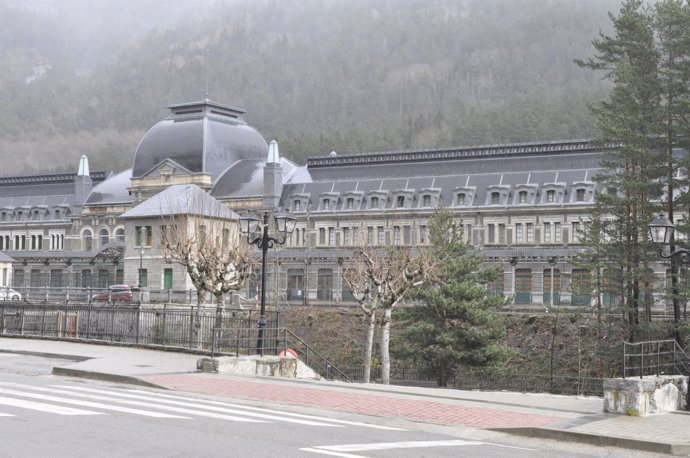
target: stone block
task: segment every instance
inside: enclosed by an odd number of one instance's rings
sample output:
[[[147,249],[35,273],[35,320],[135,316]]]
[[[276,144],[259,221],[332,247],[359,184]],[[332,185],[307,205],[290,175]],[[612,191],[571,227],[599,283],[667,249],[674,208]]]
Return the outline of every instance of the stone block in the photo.
[[[304,379],[319,380],[320,376],[300,360],[290,356],[285,357],[279,356],[256,356],[236,357],[226,356],[215,358],[202,358],[197,361],[197,369],[203,372],[212,372],[225,373],[243,376],[260,376],[294,378]]]
[[[637,416],[641,416],[656,413],[669,412],[685,408],[688,388],[688,378],[683,376],[647,376],[642,378],[612,379],[604,379],[604,412]]]

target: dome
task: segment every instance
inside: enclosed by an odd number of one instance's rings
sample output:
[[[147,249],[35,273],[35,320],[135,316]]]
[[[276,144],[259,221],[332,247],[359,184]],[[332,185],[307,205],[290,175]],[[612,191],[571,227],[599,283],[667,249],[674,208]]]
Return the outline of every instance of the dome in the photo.
[[[142,139],[135,154],[132,172],[132,178],[142,178],[159,164],[170,159],[192,173],[208,173],[214,179],[230,165],[239,160],[265,160],[268,149],[268,144],[257,130],[249,126],[241,117],[244,111],[207,100],[202,101],[168,106],[171,111],[170,116],[154,125]]]

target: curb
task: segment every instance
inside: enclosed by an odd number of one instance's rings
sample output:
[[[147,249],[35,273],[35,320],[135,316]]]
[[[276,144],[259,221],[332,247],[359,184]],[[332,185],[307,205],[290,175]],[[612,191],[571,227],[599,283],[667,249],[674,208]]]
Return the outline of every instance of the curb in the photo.
[[[686,456],[690,455],[690,444],[674,444],[664,443],[612,436],[602,436],[593,434],[576,432],[549,428],[537,428],[530,427],[526,428],[496,428],[490,429],[493,431],[527,437],[588,444],[597,446],[622,448],[678,456]]]
[[[53,367],[52,371],[52,375],[75,377],[111,382],[135,385],[168,390],[165,387],[149,382],[140,379],[136,377],[126,376],[114,374],[73,369],[61,367]]]

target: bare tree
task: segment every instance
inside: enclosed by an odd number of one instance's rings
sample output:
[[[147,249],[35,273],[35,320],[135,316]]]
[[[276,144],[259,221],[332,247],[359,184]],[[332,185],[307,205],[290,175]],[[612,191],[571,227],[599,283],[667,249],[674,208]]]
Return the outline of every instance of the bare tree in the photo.
[[[371,359],[377,309],[382,308],[380,349],[382,369],[382,383],[386,384],[390,383],[390,355],[389,348],[392,311],[403,299],[405,295],[412,287],[420,285],[433,275],[443,260],[431,258],[427,247],[417,247],[413,249],[399,246],[373,247],[362,244],[353,257],[348,260],[348,267],[345,274],[345,280],[350,290],[364,312],[369,321],[366,346],[365,381],[370,381]]]
[[[376,288],[372,288],[372,280],[373,272],[367,263],[361,261],[357,262],[356,258],[363,257],[361,249],[358,257],[349,259],[349,266],[343,271],[343,279],[346,283],[348,288],[363,312],[368,323],[365,347],[364,372],[364,383],[370,383],[373,347],[376,319],[376,312],[378,305],[378,298],[375,292]]]
[[[239,238],[238,216],[224,205],[211,197],[198,187],[188,185],[169,188],[168,195],[161,198],[161,213],[164,223],[160,242],[166,258],[184,267],[197,294],[197,304],[201,306],[207,293],[213,294],[216,299],[216,327],[222,324],[223,296],[232,291],[238,291],[250,273],[255,263],[254,258],[250,255],[248,245]]]

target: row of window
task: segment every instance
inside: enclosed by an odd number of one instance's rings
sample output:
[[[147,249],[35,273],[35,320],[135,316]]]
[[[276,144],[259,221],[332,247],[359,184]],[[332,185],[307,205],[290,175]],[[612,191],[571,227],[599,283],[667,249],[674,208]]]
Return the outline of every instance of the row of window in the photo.
[[[71,279],[63,269],[52,269],[49,271],[44,271],[40,269],[32,269],[27,272],[23,269],[15,269],[13,275],[13,285],[17,287],[53,287],[58,288],[72,285],[81,288],[107,288],[111,285],[124,283],[124,273],[122,269],[118,269],[114,272],[104,269],[100,269],[95,274],[89,269],[84,269],[78,272],[74,272]],[[165,268],[163,272],[163,278],[162,289],[173,289],[173,268]],[[145,287],[149,286],[147,268],[138,269],[138,285]],[[5,280],[6,282],[6,272],[4,272]]]
[[[570,276],[570,285],[571,299],[574,305],[588,305],[590,296],[592,292],[589,272],[585,270],[573,270]],[[542,288],[540,294],[543,294],[542,302],[546,304],[558,304],[560,300],[561,286],[561,273],[559,269],[544,269],[542,279]],[[515,303],[533,303],[533,273],[531,269],[516,269],[515,274]],[[287,300],[305,300],[305,269],[288,269],[287,276],[288,277],[286,294]],[[325,268],[317,270],[317,300],[333,300],[334,273],[332,269]],[[496,295],[502,295],[506,293],[504,286],[504,278],[501,276],[489,286],[490,293]],[[353,300],[352,294],[343,282],[341,296],[343,300]],[[611,288],[604,288],[604,294],[609,293]]]
[[[51,211],[47,209],[43,208],[4,209],[0,210],[0,222],[13,221],[39,221],[46,220],[51,218],[55,220],[62,220],[68,217],[70,212],[67,207],[63,208],[56,208]]]
[[[81,234],[82,242],[82,250],[86,251],[90,251],[94,249],[94,240],[93,232],[88,228],[83,230]],[[110,232],[105,228],[101,228],[98,234],[98,246],[102,247],[110,243]],[[124,243],[125,239],[125,233],[124,228],[118,228],[115,232],[115,241]]]
[[[0,235],[0,251],[6,250],[9,251],[24,251],[28,250],[33,251],[40,251],[44,249],[44,236],[41,234],[16,234],[12,236],[7,234]],[[54,251],[60,251],[64,250],[64,234],[49,234],[49,250]]]
[[[318,227],[318,237],[315,242],[319,246],[356,246],[363,242],[371,246],[376,245],[425,245],[429,243],[427,225],[418,225],[415,229],[410,225],[394,225],[388,230],[382,225],[362,227],[357,226],[336,228],[332,227]],[[501,223],[490,223],[486,225],[486,244],[495,244],[504,245],[510,243],[520,244],[529,243],[579,243],[586,227],[584,222],[577,221],[572,223],[550,222],[544,222],[537,228],[535,224],[530,222],[516,223],[511,226]],[[306,228],[298,228],[287,238],[287,245],[292,246],[305,246],[307,242]],[[471,224],[466,224],[462,227],[465,241],[478,244],[478,240],[472,240],[473,228]],[[568,242],[564,229],[565,225],[570,227],[570,237]]]
[[[388,199],[385,193],[377,192],[378,195],[345,197],[342,201],[342,210],[361,210],[363,200],[367,209],[378,210],[386,207]],[[503,189],[488,191],[486,205],[504,205],[508,204],[509,191],[508,187],[499,187]],[[547,204],[564,203],[565,187],[557,187],[543,191],[542,203]],[[577,203],[591,202],[593,195],[593,185],[588,185],[574,189],[571,202]],[[472,206],[474,198],[474,191],[457,191],[453,196],[453,201],[451,205],[455,207]],[[318,210],[323,211],[335,210],[340,200],[338,196],[331,193],[320,196]],[[413,201],[413,191],[393,195],[392,208],[411,208]],[[536,204],[536,186],[533,191],[523,190],[517,191],[513,200],[513,204]],[[419,202],[419,208],[438,206],[440,192],[434,192],[421,195]],[[305,211],[308,197],[293,197],[292,212],[298,212]]]
[[[559,222],[544,222],[541,227],[541,233],[542,237],[537,237],[534,223],[514,223],[514,237],[510,237],[512,242],[517,244],[528,243],[568,243],[564,238],[564,233],[563,229],[566,224]],[[505,224],[487,224],[487,244],[506,244],[508,236]],[[583,234],[585,228],[583,223],[578,221],[570,223],[570,243],[579,243]]]

